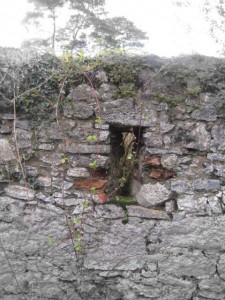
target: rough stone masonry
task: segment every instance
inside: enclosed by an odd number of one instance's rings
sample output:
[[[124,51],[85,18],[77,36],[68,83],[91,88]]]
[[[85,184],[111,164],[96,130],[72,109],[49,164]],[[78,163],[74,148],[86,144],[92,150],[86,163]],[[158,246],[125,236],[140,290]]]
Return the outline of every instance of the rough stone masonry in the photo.
[[[225,93],[225,60],[196,55],[171,59],[163,59],[155,56],[137,57],[120,55],[100,58],[90,70],[81,70],[78,79],[66,75],[63,80],[58,77],[50,87],[41,79],[42,86],[36,88],[32,82],[34,73],[24,72],[20,85],[29,81],[31,92],[22,91],[23,99],[13,96],[9,89],[13,87],[10,71],[15,67],[1,64],[1,77],[3,81],[0,97],[1,110],[0,121],[0,298],[6,300],[30,299],[35,300],[53,299],[66,300],[142,300],[146,299],[165,300],[192,300],[225,299]],[[30,68],[40,79],[46,69],[62,70],[62,62],[50,56],[44,56]],[[132,134],[132,147],[123,146],[126,134]],[[56,101],[49,106],[51,94]],[[13,99],[17,105],[13,111]],[[67,80],[70,86],[64,89]]]

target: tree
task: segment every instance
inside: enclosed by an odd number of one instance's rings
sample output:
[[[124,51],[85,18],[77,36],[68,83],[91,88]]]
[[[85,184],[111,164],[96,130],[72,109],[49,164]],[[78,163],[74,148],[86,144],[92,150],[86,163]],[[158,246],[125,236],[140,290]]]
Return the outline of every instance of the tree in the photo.
[[[206,0],[202,0],[198,8],[205,17],[208,22],[209,26],[209,32],[211,36],[221,48],[220,53],[221,51],[221,54],[225,55],[225,41],[224,37],[225,31],[225,0],[216,0],[212,1]],[[188,0],[177,0],[173,3],[179,7],[188,7],[196,4]]]
[[[83,0],[85,1],[75,0],[77,1],[70,0],[70,8],[73,13],[67,23],[65,27],[58,30],[57,41],[61,43],[61,49],[73,51],[74,49],[78,50],[81,48],[85,48],[88,44],[89,38],[95,27],[95,24],[98,23],[102,16],[106,15],[104,8],[105,0]]]
[[[212,5],[208,0],[205,0],[203,10],[208,21],[210,25],[210,33],[214,40],[220,45],[222,54],[224,55],[225,53],[225,41],[224,37],[225,31],[225,0],[214,0]]]
[[[104,9],[105,0],[27,0],[35,5],[35,11],[31,12],[28,12],[24,21],[26,24],[40,26],[40,19],[46,17],[52,19],[51,49],[55,50],[56,41],[58,42],[63,50],[74,52],[80,49],[90,48],[90,46],[97,43],[100,39],[105,42],[101,45],[108,49],[117,48],[125,49],[130,48],[142,47],[144,45],[140,41],[147,39],[146,34],[135,26],[132,22],[123,17],[107,18],[107,15]],[[65,6],[67,5],[70,16],[63,28],[56,28],[57,10]],[[35,43],[39,43],[43,46],[48,44],[48,40],[44,39],[42,43],[40,39]]]
[[[143,47],[141,40],[149,39],[147,38],[146,33],[136,27],[132,21],[130,21],[124,17],[116,17],[112,18],[109,18],[102,20],[96,24],[95,30],[92,34],[92,37],[96,39],[103,39],[105,48],[111,49],[114,48],[120,48],[124,50],[126,49]]]
[[[33,3],[35,6],[35,11],[33,12],[28,12],[26,16],[23,21],[23,23],[28,24],[34,24],[37,26],[41,25],[40,24],[40,18],[44,18],[47,13],[47,18],[50,18],[52,21],[52,28],[51,43],[51,47],[54,53],[55,49],[56,33],[56,22],[57,16],[56,12],[58,8],[63,7],[63,5],[68,1],[66,0],[28,0],[28,2]]]

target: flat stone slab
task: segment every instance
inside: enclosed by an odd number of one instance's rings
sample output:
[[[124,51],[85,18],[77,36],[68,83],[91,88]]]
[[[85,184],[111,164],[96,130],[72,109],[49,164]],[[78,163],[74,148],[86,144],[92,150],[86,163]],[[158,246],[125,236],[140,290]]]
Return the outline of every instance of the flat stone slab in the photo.
[[[109,154],[110,152],[110,146],[108,145],[95,145],[77,144],[72,144],[65,147],[65,145],[60,145],[60,150],[70,153],[77,154],[94,154],[92,153],[101,154]]]
[[[34,199],[35,195],[35,191],[29,188],[24,187],[17,185],[10,185],[4,189],[5,192],[7,196],[9,196],[18,199],[30,201]]]
[[[164,212],[165,211],[151,209],[139,206],[128,206],[127,209],[129,218],[130,217],[135,217],[151,219],[158,219],[169,220],[170,218],[168,214]]]
[[[86,168],[71,168],[67,171],[67,175],[72,177],[79,178],[83,178],[90,177],[90,174]]]
[[[163,185],[159,183],[153,184],[150,183],[143,185],[138,193],[137,192],[136,198],[138,202],[141,206],[148,207],[150,208],[161,204],[165,202],[169,199],[171,192]]]

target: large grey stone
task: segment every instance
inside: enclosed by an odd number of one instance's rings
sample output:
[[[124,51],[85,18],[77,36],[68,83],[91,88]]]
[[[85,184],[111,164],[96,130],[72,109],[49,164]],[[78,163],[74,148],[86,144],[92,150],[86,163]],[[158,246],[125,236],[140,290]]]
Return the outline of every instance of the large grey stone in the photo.
[[[160,273],[163,273],[175,275],[176,277],[180,277],[185,276],[199,278],[212,276],[216,272],[216,267],[214,263],[210,261],[205,257],[201,251],[197,250],[191,251],[180,249],[179,251],[175,250],[173,254],[166,258],[166,259],[159,262],[159,267]]]
[[[187,193],[191,191],[191,186],[189,182],[184,180],[174,180],[172,181],[171,182],[171,191],[178,193],[176,194]]]
[[[206,128],[206,125],[203,123],[198,123],[200,124],[196,124],[196,125],[193,129],[188,135],[188,138],[192,139],[194,141],[190,141],[192,142],[186,144],[186,147],[191,149],[195,149],[200,151],[204,151],[208,150],[210,143],[210,135]]]
[[[0,161],[1,161],[5,162],[10,161],[15,159],[15,157],[13,153],[12,149],[8,141],[9,140],[4,139],[0,139]]]
[[[69,99],[77,101],[85,101],[94,103],[96,100],[96,95],[98,98],[98,92],[88,85],[86,84],[82,84],[73,89],[67,97]]]
[[[212,127],[212,134],[213,142],[212,142],[215,147],[219,149],[217,150],[225,150],[225,138],[224,140],[225,134],[225,125],[224,123],[222,124],[217,124]]]
[[[220,277],[224,282],[225,278],[225,254],[223,253],[222,253],[219,258],[218,264],[217,267],[218,273]]]
[[[225,161],[225,155],[223,155],[219,153],[208,153],[207,155],[207,159],[213,161]]]
[[[9,185],[9,186],[5,188],[5,191],[6,195],[10,196],[14,198],[25,200],[29,201],[34,199],[35,193],[32,189],[17,185]]]
[[[159,249],[164,249],[165,246],[167,249],[179,247],[181,248],[198,249],[202,251],[208,250],[212,251],[223,252],[225,249],[224,238],[225,240],[225,220],[224,216],[217,216],[216,219],[213,215],[212,217],[206,217],[202,218],[190,217],[175,221],[171,222],[160,221],[160,223],[151,230],[148,237],[150,242],[149,249],[152,251],[159,251]],[[160,236],[160,241],[158,240]]]
[[[212,179],[204,180],[198,179],[200,180],[196,180],[194,184],[194,189],[197,191],[219,191],[220,189],[220,181],[218,180]]]
[[[86,105],[82,103],[78,103],[77,105],[76,103],[75,109],[75,113],[77,118],[80,119],[89,119],[92,115],[93,117],[94,112],[94,108],[93,107],[86,104]]]
[[[138,193],[137,192],[136,198],[139,204],[145,207],[153,207],[161,204],[165,202],[169,199],[171,192],[163,185],[159,183],[153,184],[149,183],[143,185]]]
[[[179,122],[176,127],[173,137],[174,142],[175,142],[186,148],[193,149],[201,151],[205,151],[209,149],[211,136],[206,127],[206,123],[200,122],[195,123],[191,121],[182,121],[184,122]]]
[[[220,201],[219,200],[216,196],[209,197],[203,196],[205,197],[197,197],[194,195],[188,195],[181,198],[178,198],[177,203],[179,210],[199,215],[201,215],[222,214],[222,210]]]
[[[159,148],[161,147],[163,143],[162,140],[162,136],[158,134],[150,132],[146,132],[148,133],[143,134],[143,140],[146,146],[149,147],[155,148]]]
[[[225,290],[225,283],[222,279],[215,275],[213,278],[201,280],[199,284],[199,289],[198,296],[205,297],[202,299],[211,299],[224,300]]]
[[[217,115],[218,116],[216,111],[214,107],[205,107],[201,109],[194,110],[191,116],[193,116],[191,117],[198,120],[202,120],[210,122],[211,121],[215,121],[217,119]]]
[[[172,168],[176,167],[178,160],[178,159],[177,155],[173,154],[169,154],[167,155],[163,155],[161,158],[161,163],[163,167],[169,169],[174,169]]]

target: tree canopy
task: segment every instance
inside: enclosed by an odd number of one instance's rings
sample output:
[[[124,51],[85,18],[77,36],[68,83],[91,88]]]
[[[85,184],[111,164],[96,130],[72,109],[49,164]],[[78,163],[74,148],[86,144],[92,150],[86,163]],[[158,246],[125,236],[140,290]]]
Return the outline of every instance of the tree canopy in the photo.
[[[101,44],[101,48],[108,49],[121,48],[122,50],[143,47],[143,41],[147,39],[146,33],[136,27],[134,23],[124,17],[120,17],[108,18],[104,7],[105,5],[105,0],[28,0],[29,2],[34,4],[34,10],[27,13],[23,21],[26,26],[33,26],[40,27],[43,19],[50,19],[52,24],[51,33],[48,38],[36,39],[32,40],[37,47],[44,48],[50,47],[54,52],[57,44],[62,50],[67,51],[75,52],[81,49],[90,49],[92,45],[97,45]],[[62,8],[66,8],[68,17],[65,21],[65,25],[58,26],[57,21]],[[33,42],[28,40],[23,43],[26,47],[31,47]]]

